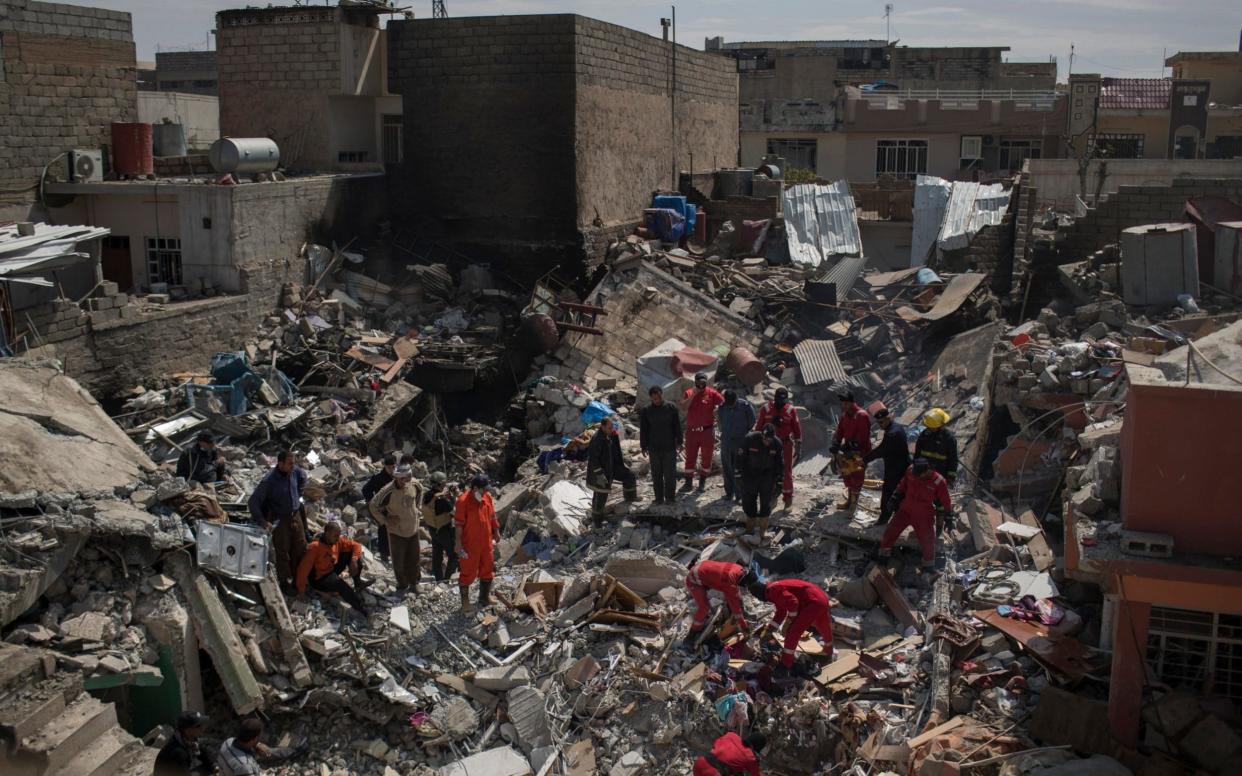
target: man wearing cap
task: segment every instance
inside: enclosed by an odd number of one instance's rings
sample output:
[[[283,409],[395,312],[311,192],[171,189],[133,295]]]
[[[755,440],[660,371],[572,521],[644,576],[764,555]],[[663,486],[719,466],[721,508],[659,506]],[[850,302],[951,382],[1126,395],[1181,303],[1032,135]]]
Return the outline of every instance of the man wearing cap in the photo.
[[[859,495],[865,479],[865,456],[871,452],[870,417],[856,402],[853,392],[846,390],[838,395],[843,410],[835,431],[830,451],[834,455],[838,470],[841,474],[847,490],[846,500],[836,505],[838,509],[852,511],[857,507]]]
[[[696,472],[698,476],[698,491],[704,491],[706,478],[710,474],[715,444],[715,410],[724,403],[724,396],[715,389],[708,386],[708,375],[702,371],[695,375],[695,387],[686,390],[680,405],[686,416],[685,447],[685,462],[683,490],[688,491],[693,487],[693,478]]]
[[[890,557],[892,548],[906,528],[912,527],[920,545],[923,568],[929,570],[934,567],[937,511],[949,512],[951,506],[947,480],[923,458],[916,457],[912,465],[900,482],[894,495],[895,515],[887,527],[880,541],[878,556],[882,563]]]
[[[886,523],[891,517],[893,512],[892,497],[910,464],[909,444],[905,426],[895,421],[887,408],[882,408],[876,412],[874,417],[884,433],[881,443],[863,458],[866,464],[878,459],[882,461],[884,470],[879,519],[878,524]]]
[[[359,591],[371,583],[361,578],[362,562],[362,545],[341,535],[341,527],[338,522],[330,521],[325,525],[320,537],[310,544],[298,568],[296,579],[296,586],[299,596],[305,595],[307,586],[319,591],[339,595],[359,613],[366,615],[367,610]],[[354,581],[352,587],[341,577],[347,570]]]
[[[613,483],[618,479],[622,481],[624,498],[628,502],[636,502],[638,497],[636,477],[625,462],[619,436],[620,420],[614,415],[601,421],[599,427],[588,446],[586,481],[588,488],[593,491],[592,504],[592,518],[599,520],[603,518]]]
[[[773,500],[784,468],[785,449],[777,437],[775,428],[767,423],[762,432],[752,431],[745,438],[735,453],[734,469],[741,495],[743,509],[746,516],[746,531],[751,532],[758,526],[761,536],[767,531]]]
[[[752,733],[743,739],[736,732],[728,732],[715,740],[711,751],[697,758],[693,766],[693,776],[762,776],[759,758],[761,751],[766,747],[767,739],[762,733]]]
[[[427,528],[432,540],[432,572],[436,581],[449,580],[457,569],[458,561],[454,527],[453,523],[456,497],[455,488],[447,487],[447,476],[442,472],[437,471],[430,474],[430,485],[422,501],[422,523]]]
[[[381,489],[392,481],[398,461],[395,453],[389,453],[383,457],[381,470],[371,476],[363,486],[361,492],[364,501],[369,504],[371,500]],[[390,549],[387,528],[382,523],[379,527],[376,543],[377,552],[381,559],[388,563]]]
[[[644,456],[648,458],[651,470],[654,493],[654,505],[674,502],[676,493],[676,481],[677,455],[682,443],[682,426],[678,409],[664,401],[662,387],[653,384],[649,389],[650,404],[640,411],[640,448]]]
[[[196,482],[206,485],[221,481],[228,481],[227,468],[216,447],[214,434],[208,430],[202,430],[197,436],[195,444],[182,451],[178,459],[176,470],[176,476],[184,478],[189,482]]]
[[[214,767],[201,750],[199,739],[206,730],[209,721],[205,714],[195,711],[185,711],[178,716],[174,732],[157,756],[155,772],[156,776],[180,776],[212,773]]]
[[[383,487],[369,502],[369,510],[374,519],[388,530],[393,572],[398,586],[398,593],[411,591],[417,594],[417,585],[421,577],[419,528],[421,515],[421,490],[413,480],[412,468],[403,463],[395,469],[393,482]]]
[[[722,594],[739,628],[744,631],[749,630],[740,596],[740,586],[747,585],[756,580],[755,573],[735,563],[704,560],[692,565],[686,577],[686,587],[696,605],[690,630],[690,634],[696,634],[705,627],[711,608],[708,599],[708,591],[715,591]]]
[[[278,452],[276,465],[260,482],[248,500],[249,511],[254,522],[271,534],[271,552],[274,558],[279,583],[287,595],[293,592],[292,577],[307,548],[303,495],[309,477],[305,471],[296,465],[293,453],[286,449]]]
[[[789,401],[789,392],[785,387],[776,389],[773,400],[764,405],[759,414],[754,430],[761,431],[769,424],[773,426],[776,439],[780,441],[784,449],[783,463],[784,471],[782,489],[784,506],[788,508],[792,505],[793,493],[793,480],[792,469],[795,462],[801,456],[802,430],[795,408]]]
[[[925,414],[923,420],[925,428],[919,435],[916,441],[914,455],[926,459],[931,466],[945,478],[950,486],[955,482],[958,465],[958,450],[955,438],[947,426],[951,418],[947,411],[941,408],[934,408]]]
[[[720,454],[726,500],[741,502],[741,490],[735,481],[734,470],[736,454],[756,422],[757,416],[753,406],[745,397],[739,397],[735,389],[727,389],[723,392],[724,402],[717,411],[720,425]]]
[[[460,563],[459,582],[462,613],[468,613],[475,610],[470,601],[470,586],[476,578],[480,581],[479,602],[480,607],[490,607],[490,591],[494,574],[494,544],[500,540],[500,527],[496,516],[492,497],[488,490],[490,481],[486,474],[479,474],[472,479],[469,488],[457,500],[455,511],[456,542],[455,549]]]

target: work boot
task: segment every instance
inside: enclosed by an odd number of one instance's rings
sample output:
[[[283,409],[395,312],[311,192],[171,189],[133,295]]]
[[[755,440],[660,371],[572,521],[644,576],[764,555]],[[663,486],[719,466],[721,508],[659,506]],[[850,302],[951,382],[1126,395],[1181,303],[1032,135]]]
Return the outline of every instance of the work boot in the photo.
[[[703,492],[705,489],[706,476],[699,476],[698,479],[697,492]]]
[[[856,490],[849,492],[848,499],[847,511],[852,517],[858,509],[860,492]]]
[[[835,506],[838,511],[844,511],[849,509],[852,504],[852,492],[848,492],[842,501],[837,503]]]
[[[624,501],[633,503],[639,500],[638,492],[636,487],[630,488],[626,487],[623,491],[623,497]]]
[[[792,494],[784,495],[782,499],[784,508],[788,510],[792,507],[793,498]]]
[[[479,606],[482,608],[490,607],[491,603],[490,598],[491,580],[480,580]]]
[[[683,484],[681,490],[685,492],[688,492],[693,489],[693,476],[689,474],[685,475]]]
[[[461,600],[461,613],[470,613],[474,611],[474,607],[470,601],[470,590],[468,585],[459,585]]]

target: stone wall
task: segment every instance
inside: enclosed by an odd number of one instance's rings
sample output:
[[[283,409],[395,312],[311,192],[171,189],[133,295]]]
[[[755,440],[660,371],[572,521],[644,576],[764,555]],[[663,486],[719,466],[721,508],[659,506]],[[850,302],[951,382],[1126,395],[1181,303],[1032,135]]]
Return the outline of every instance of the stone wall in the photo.
[[[62,153],[75,148],[99,148],[110,145],[110,123],[136,121],[136,61],[129,14],[88,7],[23,0],[8,0],[0,5],[0,138],[0,220],[26,218],[36,198],[37,184],[43,168]]]

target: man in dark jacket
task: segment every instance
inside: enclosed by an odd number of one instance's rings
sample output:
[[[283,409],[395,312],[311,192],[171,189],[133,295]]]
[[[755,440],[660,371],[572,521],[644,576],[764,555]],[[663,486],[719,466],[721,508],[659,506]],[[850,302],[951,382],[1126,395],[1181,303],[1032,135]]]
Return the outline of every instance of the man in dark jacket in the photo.
[[[924,415],[924,429],[919,435],[915,444],[914,457],[926,459],[930,466],[945,478],[950,487],[955,483],[958,464],[958,449],[956,440],[951,430],[946,427],[951,419],[947,411],[941,408],[933,408]]]
[[[738,396],[734,389],[725,389],[724,394],[724,403],[717,410],[720,432],[720,446],[725,495],[726,500],[741,502],[741,490],[735,482],[734,464],[737,451],[757,420],[755,408],[746,398]]]
[[[214,766],[201,749],[199,739],[205,731],[209,720],[204,714],[196,711],[185,711],[178,716],[173,734],[163,747],[157,757],[155,771],[156,776],[199,776],[214,772]]]
[[[184,478],[189,482],[197,482],[204,485],[227,480],[227,469],[216,448],[214,435],[210,430],[204,430],[198,434],[194,445],[184,450],[178,458],[176,476]]]
[[[588,446],[587,469],[587,485],[594,493],[592,503],[592,516],[597,519],[602,519],[613,482],[618,479],[622,480],[624,497],[627,502],[637,501],[637,485],[635,476],[624,461],[619,439],[620,421],[614,415],[603,420]]]
[[[367,504],[382,489],[393,480],[393,474],[397,465],[397,457],[395,453],[389,453],[383,457],[381,470],[370,477],[361,489],[362,496]],[[389,539],[386,526],[380,524],[377,534],[376,548],[379,555],[386,563],[389,558]]]
[[[432,539],[432,572],[436,582],[450,579],[458,568],[458,558],[454,548],[456,540],[454,522],[455,506],[457,495],[453,487],[447,485],[447,476],[442,472],[437,471],[430,474],[430,485],[422,500],[422,525],[426,528]]]
[[[640,410],[640,445],[642,454],[649,459],[656,505],[674,502],[676,494],[676,467],[682,436],[682,427],[679,413],[676,407],[664,402],[662,388],[656,384],[649,388],[650,405]]]
[[[302,497],[309,475],[296,465],[293,453],[286,449],[278,453],[276,466],[265,476],[249,498],[248,507],[254,522],[271,533],[271,547],[280,584],[290,595],[293,591],[293,575],[307,549],[307,544]]]
[[[753,431],[747,435],[735,454],[735,475],[740,477],[743,510],[746,515],[746,530],[751,531],[758,525],[761,535],[767,530],[774,497],[784,469],[785,448],[777,437],[774,426],[768,423],[761,432]]]
[[[884,433],[881,443],[863,458],[866,463],[879,459],[883,462],[884,470],[879,519],[877,524],[885,524],[891,517],[894,510],[892,497],[910,464],[910,455],[906,427],[893,419],[889,410],[885,408],[876,412],[874,416]]]

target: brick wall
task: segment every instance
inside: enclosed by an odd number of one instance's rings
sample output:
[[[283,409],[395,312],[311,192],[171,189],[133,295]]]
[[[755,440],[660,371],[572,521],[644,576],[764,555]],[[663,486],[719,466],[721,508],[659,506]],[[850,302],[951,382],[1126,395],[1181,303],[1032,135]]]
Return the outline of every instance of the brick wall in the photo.
[[[42,169],[59,154],[74,148],[99,148],[110,144],[110,123],[136,121],[136,61],[129,14],[79,6],[18,0],[0,2],[0,35],[3,39],[0,85],[0,203],[0,219],[27,217]]]

